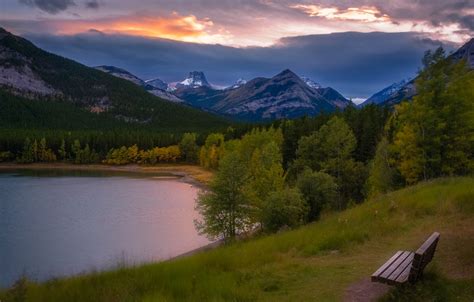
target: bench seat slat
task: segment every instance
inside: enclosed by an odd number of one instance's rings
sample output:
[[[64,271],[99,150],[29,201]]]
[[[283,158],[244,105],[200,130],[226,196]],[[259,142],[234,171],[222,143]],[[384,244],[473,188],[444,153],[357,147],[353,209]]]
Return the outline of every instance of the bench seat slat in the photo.
[[[396,259],[380,276],[380,278],[384,279],[388,279],[389,276],[402,264],[411,253],[412,252],[404,251],[401,255],[401,256]]]
[[[405,268],[402,272],[397,278],[394,283],[394,285],[398,284],[402,284],[408,281],[411,268],[411,263],[409,266]]]
[[[377,280],[382,273],[404,252],[402,251],[397,251],[393,256],[380,267],[377,271],[372,274],[372,281],[373,281]]]
[[[371,275],[371,280],[374,282],[380,282],[392,285],[396,285],[404,283],[408,281],[412,283],[416,282],[422,275],[424,268],[433,258],[440,235],[438,232],[434,232],[418,249],[415,253],[407,251],[399,251],[395,254]]]
[[[392,274],[386,278],[395,282],[400,275],[400,274],[408,268],[409,269],[411,269],[412,262],[413,262],[414,255],[415,254],[410,252],[407,258],[401,263],[397,269],[392,272]]]

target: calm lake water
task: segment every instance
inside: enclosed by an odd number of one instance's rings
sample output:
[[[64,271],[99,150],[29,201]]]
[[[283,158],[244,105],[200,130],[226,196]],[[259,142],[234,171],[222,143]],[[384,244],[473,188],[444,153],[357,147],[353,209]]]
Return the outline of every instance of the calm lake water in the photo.
[[[42,171],[0,172],[0,287],[8,286],[22,274],[39,281],[55,277],[113,268],[123,264],[130,265],[170,258],[207,244],[209,240],[197,234],[192,221],[198,216],[194,209],[198,188],[176,179],[162,179],[148,175],[107,173],[100,172]]]

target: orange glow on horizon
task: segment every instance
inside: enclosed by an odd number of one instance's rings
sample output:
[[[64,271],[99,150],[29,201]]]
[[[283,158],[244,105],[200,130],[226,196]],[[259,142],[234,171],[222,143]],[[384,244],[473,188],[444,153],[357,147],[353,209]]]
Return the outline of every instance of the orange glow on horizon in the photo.
[[[195,15],[181,16],[174,12],[171,16],[163,17],[139,16],[119,18],[98,21],[76,20],[72,20],[68,22],[60,22],[57,27],[56,33],[70,35],[85,32],[93,29],[105,33],[117,33],[130,35],[170,39],[191,42],[213,42],[217,43],[225,41],[225,37],[219,34],[212,34],[210,31],[214,23],[208,19],[198,19]]]

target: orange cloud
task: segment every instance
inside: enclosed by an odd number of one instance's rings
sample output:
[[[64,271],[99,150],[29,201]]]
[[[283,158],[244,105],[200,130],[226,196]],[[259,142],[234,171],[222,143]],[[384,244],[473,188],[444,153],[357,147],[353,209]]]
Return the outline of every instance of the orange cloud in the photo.
[[[209,19],[198,19],[195,15],[181,16],[175,12],[169,16],[127,16],[102,20],[69,20],[64,22],[58,21],[56,28],[56,33],[61,34],[74,34],[87,31],[91,29],[97,30],[106,33],[115,33],[151,37],[156,37],[190,42],[213,43],[223,43],[228,37],[219,33],[212,33],[214,23]]]
[[[325,7],[317,5],[306,5],[301,4],[297,5],[291,6],[291,8],[295,8],[300,10],[306,13],[312,17],[323,17],[330,20],[334,19],[341,20],[355,21],[368,22],[383,22],[390,21],[389,16],[380,12],[379,9],[373,6],[352,7],[345,9],[340,9],[336,7]]]

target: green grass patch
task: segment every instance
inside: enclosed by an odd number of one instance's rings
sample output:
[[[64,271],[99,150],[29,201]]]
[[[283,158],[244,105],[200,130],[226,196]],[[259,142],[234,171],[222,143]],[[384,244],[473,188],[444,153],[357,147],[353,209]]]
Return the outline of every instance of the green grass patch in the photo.
[[[199,254],[173,261],[55,280],[43,283],[28,282],[24,287],[26,301],[337,301],[343,297],[345,288],[350,284],[367,277],[389,258],[395,251],[405,249],[414,250],[434,231],[439,231],[441,236],[439,248],[424,280],[415,286],[397,289],[388,294],[384,301],[397,301],[407,297],[407,301],[456,301],[456,297],[474,297],[474,289],[470,285],[474,277],[474,272],[465,269],[467,263],[471,263],[474,241],[467,239],[461,242],[456,238],[472,238],[474,195],[474,177],[443,179],[422,184],[388,194],[366,202],[340,213],[328,214],[318,222],[290,231],[237,243]],[[0,300],[7,301],[12,295],[0,292]],[[436,273],[431,273],[431,266],[438,268]]]

